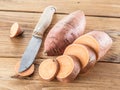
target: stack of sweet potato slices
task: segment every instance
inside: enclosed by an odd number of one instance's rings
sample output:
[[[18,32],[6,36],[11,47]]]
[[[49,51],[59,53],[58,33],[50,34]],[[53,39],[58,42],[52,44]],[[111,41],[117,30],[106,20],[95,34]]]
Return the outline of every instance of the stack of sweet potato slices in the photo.
[[[48,59],[44,61],[40,64],[39,71],[39,75],[40,75],[42,79],[49,80],[53,80],[55,78],[60,81],[63,82],[70,82],[74,80],[78,75],[80,73],[85,73],[89,71],[95,64],[99,59],[105,55],[112,45],[112,40],[105,32],[99,31],[93,31],[81,36],[74,41],[71,45],[67,46],[67,47],[64,52],[63,55],[57,57],[56,60],[48,60]],[[51,72],[52,70],[52,74],[50,74]],[[53,63],[55,64],[50,64]],[[54,69],[53,67],[54,65]],[[48,63],[45,63],[46,62]],[[46,69],[47,68],[49,69]],[[45,77],[46,76],[48,77]]]

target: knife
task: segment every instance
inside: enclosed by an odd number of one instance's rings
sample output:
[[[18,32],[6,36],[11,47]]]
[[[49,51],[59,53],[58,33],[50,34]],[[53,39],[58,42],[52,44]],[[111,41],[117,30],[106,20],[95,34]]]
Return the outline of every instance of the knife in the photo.
[[[24,71],[28,69],[32,64],[33,63],[38,52],[42,42],[43,35],[45,31],[51,23],[52,21],[53,16],[56,10],[54,6],[49,6],[47,7],[46,7],[41,16],[36,26],[35,25],[35,29],[34,29],[32,37],[23,55],[21,61],[19,71],[19,73]]]

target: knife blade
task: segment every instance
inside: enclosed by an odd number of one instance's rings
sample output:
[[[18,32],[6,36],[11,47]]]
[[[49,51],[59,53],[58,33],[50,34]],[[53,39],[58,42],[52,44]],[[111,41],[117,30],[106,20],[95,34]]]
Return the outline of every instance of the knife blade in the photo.
[[[19,67],[19,72],[22,72],[28,69],[32,64],[33,63],[38,52],[42,42],[43,35],[45,31],[51,23],[52,21],[53,16],[56,10],[54,6],[50,6],[46,7],[41,16],[36,26],[35,25],[35,29],[34,29],[32,37],[23,55],[21,59],[20,68]]]

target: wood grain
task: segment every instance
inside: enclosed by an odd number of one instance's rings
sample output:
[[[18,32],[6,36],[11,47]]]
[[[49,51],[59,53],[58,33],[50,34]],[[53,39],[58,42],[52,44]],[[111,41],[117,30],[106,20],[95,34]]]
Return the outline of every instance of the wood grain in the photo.
[[[0,90],[120,90],[120,1],[118,0],[59,0],[7,0],[0,0]],[[93,30],[99,30],[104,31],[109,34],[112,38],[113,39],[113,43],[112,47],[108,53],[102,58],[101,57],[101,62],[98,62],[95,66],[88,74],[84,75],[79,75],[77,79],[74,81],[70,83],[63,83],[59,82],[56,80],[49,82],[45,81],[41,79],[38,73],[38,67],[41,62],[47,58],[56,58],[54,57],[48,57],[43,54],[43,42],[38,55],[37,58],[34,63],[35,65],[35,73],[28,77],[21,77],[16,75],[14,69],[15,64],[22,59],[21,58],[21,57],[32,35],[33,30],[40,16],[44,9],[47,5],[52,5],[56,6],[57,10],[56,15],[55,13],[54,19],[51,25],[47,30],[44,36],[44,40],[51,27],[52,28],[54,24],[67,15],[69,15],[67,14],[76,10],[82,10],[85,12],[86,16],[87,24],[85,33],[86,33]],[[17,22],[20,24],[21,28],[25,30],[25,31],[22,36],[17,37],[12,39],[9,36],[9,31],[11,26],[13,22]]]
[[[3,82],[1,83],[0,84],[0,90],[42,90],[42,86],[41,85],[37,83],[37,86],[34,82],[33,84],[30,80],[0,80],[0,82]]]
[[[120,4],[119,0],[93,0],[95,1],[91,0],[59,0],[61,1],[55,0],[34,0],[36,1],[30,0],[0,0],[0,10],[13,11],[18,11],[16,12],[20,11],[27,12],[25,11],[30,12],[42,12],[45,7],[49,5],[53,5],[56,6],[57,10],[57,13],[69,13],[71,12],[79,9],[85,11],[86,15],[92,15],[103,16],[107,16],[120,17]],[[64,8],[65,6],[65,10]]]
[[[109,63],[100,63],[100,62],[95,65],[95,66],[88,74],[84,75],[79,75],[77,79],[74,82],[70,83],[62,83],[55,80],[51,82],[45,81],[40,78],[38,74],[38,67],[41,61],[45,60],[43,59],[37,59],[35,62],[36,69],[34,74],[32,76],[23,78],[12,77],[15,73],[14,68],[15,64],[21,59],[19,58],[0,58],[0,89],[1,90],[1,88],[10,88],[7,90],[39,90],[42,86],[42,88],[47,87],[79,87],[81,89],[86,90],[88,88],[91,90],[91,87],[94,90],[96,89],[94,88],[99,88],[104,90],[108,89],[109,90],[111,88],[112,90],[117,89],[119,90],[120,89],[119,85],[120,87],[120,69],[119,64]],[[46,88],[49,90],[49,89],[51,90],[51,88]],[[69,89],[64,89],[67,90]],[[59,90],[59,88],[57,89]]]
[[[39,19],[40,15],[39,13],[30,13],[12,12],[0,12],[0,45],[0,57],[21,57],[32,35],[32,32],[38,19]],[[98,17],[92,17],[88,16],[86,17],[87,21],[87,24],[85,33],[86,33],[92,30],[100,30],[104,31],[109,34],[112,38],[114,42],[113,41],[113,45],[111,49],[105,57],[101,59],[101,61],[116,62],[120,62],[120,56],[119,58],[120,52],[120,41],[119,43],[120,37],[120,19],[116,18],[112,18]],[[9,36],[9,31],[11,26],[13,22],[14,22],[18,21],[21,26],[21,28],[25,30],[24,34],[22,36],[15,38],[11,39]],[[50,29],[55,23],[67,15],[55,14],[54,19],[51,25],[48,29],[46,33],[47,34]],[[42,42],[42,46],[38,55],[38,58],[48,58],[50,57],[46,57],[43,53],[43,44]]]
[[[79,89],[84,90],[118,90],[120,88],[115,88],[109,87],[111,88],[107,87],[108,88],[104,87],[43,87],[42,90],[81,90]]]

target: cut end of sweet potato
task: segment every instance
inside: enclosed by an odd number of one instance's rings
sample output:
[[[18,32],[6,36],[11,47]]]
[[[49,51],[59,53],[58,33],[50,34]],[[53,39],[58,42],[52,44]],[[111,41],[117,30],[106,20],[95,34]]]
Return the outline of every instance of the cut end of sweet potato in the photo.
[[[65,55],[72,55],[77,57],[77,59],[78,57],[82,65],[82,69],[83,68],[88,64],[89,60],[89,53],[87,49],[84,45],[76,44],[72,44],[70,45],[65,49],[64,54]]]
[[[94,66],[97,61],[97,56],[93,49],[87,46],[86,47],[89,53],[89,61],[86,67],[82,69],[81,69],[80,73],[83,74],[85,74],[91,70]]]
[[[17,75],[24,76],[30,76],[34,71],[34,67],[35,67],[33,63],[27,70],[20,73],[19,72],[20,64],[20,60],[15,66],[15,71]]]
[[[112,40],[108,34],[102,31],[93,31],[86,34],[89,35],[90,35],[96,39],[96,40],[99,44],[100,49],[99,54],[99,59],[98,60],[105,55],[108,50],[109,50],[112,45]]]
[[[45,60],[40,64],[39,69],[39,74],[42,79],[50,81],[54,79],[55,78],[57,73],[59,69],[59,65],[57,61],[52,59],[49,59]]]
[[[81,44],[86,45],[93,49],[94,49],[95,53],[96,51],[97,57],[98,59],[99,55],[100,47],[98,41],[93,37],[89,35],[84,34],[86,35],[81,36],[74,41],[73,43],[77,44]]]
[[[20,27],[18,23],[17,22],[15,23],[11,26],[10,33],[10,37],[12,37],[10,38],[15,37],[23,33],[23,31]]]
[[[70,82],[76,78],[80,71],[80,63],[78,59],[79,58],[73,57],[75,56],[61,55],[63,56],[59,56],[56,58],[60,66],[60,69],[56,77],[59,81],[64,82]]]

